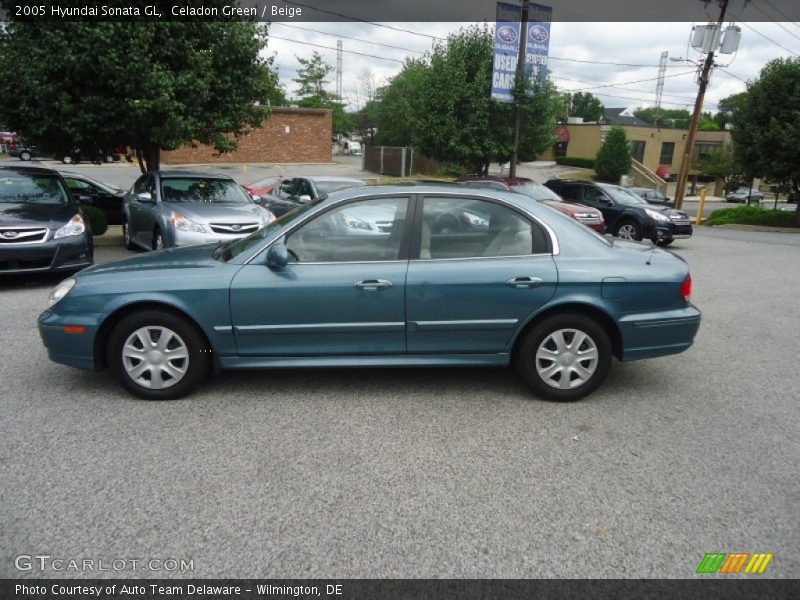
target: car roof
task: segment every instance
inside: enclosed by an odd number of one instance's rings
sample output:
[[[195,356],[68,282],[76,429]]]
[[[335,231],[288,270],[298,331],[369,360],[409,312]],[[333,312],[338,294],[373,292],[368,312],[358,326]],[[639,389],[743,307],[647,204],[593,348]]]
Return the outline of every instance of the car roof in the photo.
[[[42,175],[46,174],[51,175],[59,175],[59,172],[53,169],[43,167],[21,166],[0,166],[0,170],[12,171],[20,173],[33,175],[37,174]]]
[[[460,178],[456,181],[463,182],[485,181],[492,182],[498,182],[512,185],[520,183],[536,183],[533,179],[525,177],[517,177],[511,178],[511,177],[493,174],[483,176],[477,175],[466,175]]]
[[[149,173],[155,174],[163,178],[195,178],[214,179],[233,180],[230,176],[218,173],[209,173],[193,171],[169,170],[159,170],[157,171],[150,171]]]
[[[323,180],[325,181],[344,182],[348,183],[355,182],[364,183],[363,179],[352,177],[330,176],[322,175],[296,175],[289,178],[304,178],[313,181]]]

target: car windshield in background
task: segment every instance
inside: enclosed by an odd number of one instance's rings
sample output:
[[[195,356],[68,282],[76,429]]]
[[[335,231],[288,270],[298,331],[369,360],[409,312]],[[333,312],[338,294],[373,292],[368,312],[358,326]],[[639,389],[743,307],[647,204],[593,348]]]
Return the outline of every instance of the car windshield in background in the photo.
[[[367,185],[362,181],[342,181],[332,180],[314,179],[314,184],[318,191],[319,195],[328,194],[343,189]]]
[[[68,203],[69,195],[58,177],[47,175],[29,175],[10,172],[0,174],[0,203],[9,204],[50,204],[55,205]]]
[[[322,201],[321,199],[300,205],[299,207],[279,217],[275,220],[248,236],[228,245],[222,247],[221,252],[214,257],[226,262],[259,244],[273,232],[292,220],[317,206]]]
[[[512,187],[514,191],[525,195],[539,201],[547,200],[558,201],[562,200],[557,194],[545,186],[530,182],[527,183],[515,184]]]
[[[637,206],[647,205],[645,200],[635,194],[617,186],[600,184],[600,187],[614,200],[622,204]]]
[[[251,202],[238,184],[231,180],[208,178],[162,178],[162,199],[166,202],[235,203],[244,204]]]

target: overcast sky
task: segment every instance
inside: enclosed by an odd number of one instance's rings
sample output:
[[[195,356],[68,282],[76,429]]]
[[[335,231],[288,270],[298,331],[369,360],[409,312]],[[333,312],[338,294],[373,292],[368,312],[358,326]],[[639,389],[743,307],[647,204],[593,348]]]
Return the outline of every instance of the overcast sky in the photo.
[[[606,107],[635,107],[653,105],[660,53],[667,50],[670,57],[698,60],[702,56],[687,46],[692,23],[582,23],[554,22],[551,27],[550,62],[551,80],[562,90],[586,91],[597,95]],[[297,57],[309,57],[315,49],[335,68],[337,37],[343,42],[343,96],[351,109],[363,103],[365,94],[358,81],[367,70],[371,73],[377,85],[383,85],[398,73],[406,56],[421,57],[434,41],[432,36],[443,38],[468,23],[388,23],[382,24],[321,22],[317,23],[273,23],[270,27],[269,53],[274,54],[281,81],[289,97],[294,97]],[[706,96],[704,110],[716,111],[718,100],[745,90],[744,80],[757,78],[760,70],[769,60],[779,57],[800,57],[800,24],[789,22],[735,23],[742,27],[742,37],[738,52],[733,55],[718,55],[718,63],[728,67],[715,69]],[[661,103],[666,108],[692,108],[697,88],[695,80],[696,68],[689,63],[669,61]],[[649,65],[634,67],[575,62],[564,59]],[[335,73],[331,73],[329,89],[335,92]]]

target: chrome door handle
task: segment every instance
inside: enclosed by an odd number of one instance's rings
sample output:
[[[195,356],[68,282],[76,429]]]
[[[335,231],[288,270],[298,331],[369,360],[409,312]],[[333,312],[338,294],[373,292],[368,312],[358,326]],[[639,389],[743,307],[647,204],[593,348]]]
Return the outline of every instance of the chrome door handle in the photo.
[[[539,286],[543,283],[543,279],[536,277],[524,276],[519,277],[515,277],[510,279],[506,282],[506,285],[516,288],[534,288]]]
[[[356,282],[353,284],[356,288],[365,290],[366,291],[375,291],[383,289],[387,289],[392,287],[392,283],[390,281],[381,279],[369,279]]]

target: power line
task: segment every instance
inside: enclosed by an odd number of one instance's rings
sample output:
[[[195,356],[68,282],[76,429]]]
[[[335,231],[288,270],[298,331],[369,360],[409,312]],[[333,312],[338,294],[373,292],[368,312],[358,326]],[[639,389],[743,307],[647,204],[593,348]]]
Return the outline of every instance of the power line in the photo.
[[[786,21],[791,23],[800,29],[800,26],[784,13],[770,2],[768,0],[764,0],[764,2],[784,18],[786,19]]]
[[[737,75],[733,73],[728,71],[723,67],[718,66],[717,68],[724,74],[725,74],[736,79],[745,83],[748,83],[748,81]]]
[[[760,12],[767,17],[770,21],[774,23],[780,27],[790,35],[794,37],[800,41],[800,36],[795,34],[787,28],[781,23],[775,20],[765,11],[757,4],[753,2],[753,6]]]
[[[337,16],[346,20],[356,21],[401,32],[407,33],[440,41],[447,41],[445,38],[417,32],[380,23],[377,23],[354,17],[333,11],[322,9],[302,3],[289,0],[284,0],[285,4],[290,4],[310,9],[319,12],[329,14],[333,16]]]
[[[631,67],[638,67],[657,68],[660,66],[656,64],[642,64],[624,63],[601,61],[573,59],[554,56],[550,55],[548,59],[572,62],[590,64],[596,64]],[[667,65],[668,68],[680,68],[682,65]]]
[[[346,39],[385,47],[419,54],[423,54],[425,51],[416,50],[384,43],[371,41],[344,35],[327,32],[310,28],[287,24],[283,22],[276,22],[272,25],[279,25],[285,27],[312,32],[334,37]]]
[[[615,95],[603,92],[598,94],[600,96],[623,99],[633,100],[641,102],[651,102],[652,98],[635,97]],[[667,104],[675,106],[685,107],[691,103],[687,103],[669,102],[663,101],[662,104]],[[709,107],[713,106],[716,107],[717,105],[713,103],[707,103]]]
[[[742,21],[740,21],[742,25],[754,32],[773,44],[785,50],[791,54],[795,56],[800,56],[798,54],[779,43]],[[738,15],[740,20],[742,19],[741,15]]]
[[[607,87],[613,87],[616,89],[638,93],[646,94],[650,93],[650,90],[637,89],[624,87],[622,84],[617,84]],[[551,75],[551,78],[578,83],[591,84],[600,83],[591,81],[579,80]],[[695,100],[688,96],[684,96],[672,94],[663,94],[664,97],[692,102]],[[581,88],[573,90],[568,90],[571,92],[577,92],[581,91]]]
[[[299,44],[337,51],[337,48],[332,46],[328,46],[281,37],[269,33],[268,38],[278,39]],[[390,61],[400,63],[402,64],[405,61],[392,58],[378,56],[350,50],[341,50],[344,52],[348,53],[376,59]]]
[[[654,78],[650,78],[638,80],[633,81],[621,82],[614,84],[603,84],[585,88],[580,88],[572,91],[583,91],[587,90],[611,87],[618,87],[624,85],[646,82],[657,80],[660,78],[655,76]],[[677,77],[695,73],[695,71],[687,71],[685,72],[669,75],[663,77]],[[595,83],[593,82],[583,82],[586,83]]]

